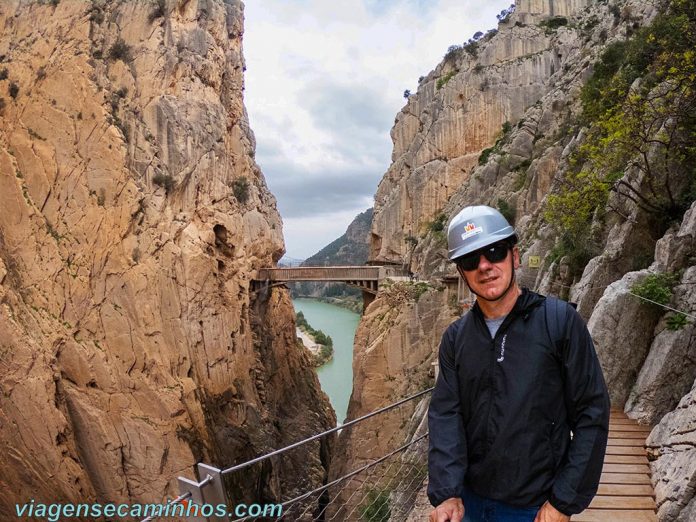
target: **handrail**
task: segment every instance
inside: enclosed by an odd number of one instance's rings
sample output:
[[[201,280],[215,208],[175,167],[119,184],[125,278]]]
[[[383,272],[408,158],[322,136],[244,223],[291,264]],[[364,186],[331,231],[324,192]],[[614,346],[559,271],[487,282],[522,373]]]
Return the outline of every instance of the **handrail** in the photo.
[[[296,448],[330,434],[341,430],[363,421],[378,414],[386,412],[414,399],[422,396],[432,391],[435,387],[431,387],[390,405],[379,409],[344,424],[315,435],[269,453],[265,454],[243,463],[231,467],[221,471],[222,475],[234,472],[290,450]]]

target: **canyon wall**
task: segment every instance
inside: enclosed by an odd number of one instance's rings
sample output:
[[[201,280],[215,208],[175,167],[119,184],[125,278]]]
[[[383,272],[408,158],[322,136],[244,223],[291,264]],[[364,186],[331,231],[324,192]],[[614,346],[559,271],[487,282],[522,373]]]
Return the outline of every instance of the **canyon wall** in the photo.
[[[295,342],[293,310],[287,290],[256,292],[250,283],[257,268],[274,265],[284,252],[280,215],[254,158],[255,143],[243,104],[243,5],[237,0],[189,0],[157,2],[30,2],[15,0],[0,4],[0,93],[0,366],[0,431],[3,498],[0,502],[0,514],[14,513],[15,501],[152,502],[178,495],[176,476],[192,476],[192,465],[199,460],[222,468],[333,426],[334,415],[304,352]],[[274,499],[281,486],[287,491],[322,483],[328,449],[314,445],[299,451],[282,464],[270,462],[227,484],[236,501]]]
[[[694,404],[691,390],[695,379],[693,321],[633,296],[632,287],[651,275],[678,274],[667,302],[673,308],[694,314],[693,269],[696,252],[693,207],[665,232],[640,205],[610,195],[605,209],[598,210],[587,227],[598,249],[579,261],[564,245],[563,233],[546,221],[549,195],[557,192],[574,166],[572,159],[588,135],[580,94],[607,45],[627,40],[657,16],[658,4],[633,1],[522,1],[492,32],[450,50],[438,67],[421,79],[417,93],[411,93],[392,130],[393,159],[377,190],[372,233],[370,261],[408,265],[411,271],[434,287],[457,277],[446,257],[446,224],[464,205],[487,204],[500,209],[514,222],[520,238],[523,265],[516,275],[523,286],[574,301],[589,324],[610,389],[613,405],[655,428],[649,442],[660,520],[688,520],[693,508],[693,466],[678,465],[692,458]],[[418,390],[412,375],[430,368],[452,304],[452,292],[432,292],[426,301],[418,300],[418,313],[442,318],[413,338],[412,320],[393,322],[385,332],[371,341],[360,334],[356,339],[354,362],[354,391],[349,409],[352,418]],[[386,453],[413,437],[413,422],[400,422],[389,431],[366,429],[359,438],[346,433],[339,441],[341,451],[331,470],[355,469],[352,464]],[[411,313],[413,304],[390,306],[385,293],[370,304],[359,330],[381,331],[374,324],[373,310],[388,309],[393,317]],[[645,181],[626,164],[621,178],[639,191],[645,188]],[[422,520],[430,510],[421,493],[408,520]],[[379,354],[380,361],[403,361],[400,371],[392,365],[367,362],[367,353]],[[529,262],[533,255],[541,258],[538,267]],[[411,362],[414,357],[422,361],[415,371]]]

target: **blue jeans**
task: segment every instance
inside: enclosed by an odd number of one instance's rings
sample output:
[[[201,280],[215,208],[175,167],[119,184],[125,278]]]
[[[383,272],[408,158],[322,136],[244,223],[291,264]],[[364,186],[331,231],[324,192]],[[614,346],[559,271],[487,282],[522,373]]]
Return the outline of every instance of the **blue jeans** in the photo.
[[[541,506],[533,507],[529,508],[517,507],[498,501],[478,496],[467,488],[462,499],[464,503],[465,511],[465,515],[464,522],[533,522]]]

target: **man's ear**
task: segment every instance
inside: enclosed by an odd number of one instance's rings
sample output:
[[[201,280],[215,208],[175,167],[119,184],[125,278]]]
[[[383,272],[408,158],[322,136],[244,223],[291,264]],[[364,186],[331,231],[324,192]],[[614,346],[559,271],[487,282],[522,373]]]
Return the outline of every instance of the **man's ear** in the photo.
[[[514,246],[512,250],[513,254],[514,268],[517,269],[521,266],[520,255],[518,246]]]

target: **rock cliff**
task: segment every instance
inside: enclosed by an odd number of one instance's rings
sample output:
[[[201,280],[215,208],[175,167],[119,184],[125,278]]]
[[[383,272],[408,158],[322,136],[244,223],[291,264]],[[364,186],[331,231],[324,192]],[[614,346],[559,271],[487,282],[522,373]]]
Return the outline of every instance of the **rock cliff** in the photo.
[[[177,495],[176,475],[192,475],[192,464],[201,460],[222,468],[334,425],[335,418],[304,353],[296,344],[292,306],[287,291],[254,292],[250,283],[256,268],[273,265],[284,253],[280,216],[254,158],[255,144],[242,101],[244,61],[242,55],[243,5],[237,0],[170,0],[158,2],[28,2],[16,0],[0,3],[0,112],[0,431],[3,498],[0,502],[0,515],[14,514],[14,503],[34,498],[48,501],[153,502]],[[302,450],[282,464],[269,464],[229,483],[236,499],[272,499],[281,485],[287,490],[322,482],[327,449],[314,446]]]
[[[640,300],[632,290],[651,274],[674,281],[663,304],[693,314],[696,304],[693,289],[696,231],[693,227],[694,211],[658,217],[618,191],[599,203],[582,230],[582,246],[549,221],[550,197],[572,181],[595,129],[586,114],[583,88],[596,74],[596,63],[607,64],[606,48],[617,49],[655,19],[663,5],[631,1],[606,2],[522,0],[499,24],[498,29],[451,48],[441,63],[421,81],[417,93],[411,94],[392,128],[393,160],[377,190],[369,259],[383,263],[408,264],[412,272],[435,285],[455,272],[446,260],[445,224],[465,205],[484,203],[498,208],[514,222],[520,235],[523,266],[517,275],[523,285],[575,301],[589,325],[608,380],[614,405],[653,425],[663,419],[651,436],[654,477],[661,520],[687,520],[693,508],[693,468],[671,464],[673,444],[679,444],[681,460],[692,456],[682,434],[692,433],[693,401],[688,394],[696,377],[693,365],[694,332],[691,320]],[[405,382],[414,387],[411,363],[404,362],[400,372],[384,361],[410,361],[417,353],[427,368],[436,355],[436,347],[452,303],[446,292],[431,292],[427,306],[419,304],[420,314],[441,315],[436,330],[423,330],[419,340],[411,336],[411,323],[396,323],[364,347],[365,336],[356,341],[354,361],[354,393],[348,410],[353,417],[368,412],[380,403],[406,395]],[[409,424],[403,422],[390,433],[362,433],[359,443],[353,435],[342,435],[339,446],[348,445],[332,468],[354,468],[341,462],[342,454],[356,462],[371,455],[383,454],[410,437]],[[619,165],[619,181],[641,196],[653,187],[631,158]],[[385,296],[379,296],[367,310],[360,329],[373,324],[373,309],[388,308]],[[428,512],[420,497],[410,519],[419,520]],[[570,216],[580,213],[585,201],[580,197],[566,212]],[[365,357],[372,351],[380,354],[381,368]],[[694,201],[687,175],[681,190]],[[410,309],[411,304],[389,310],[396,317]],[[654,134],[671,122],[657,119]],[[542,258],[538,268],[529,264],[532,255]],[[638,92],[640,78],[630,87]],[[647,162],[656,152],[646,150]],[[401,388],[404,392],[394,397],[393,390]],[[681,401],[678,411],[666,416]]]

